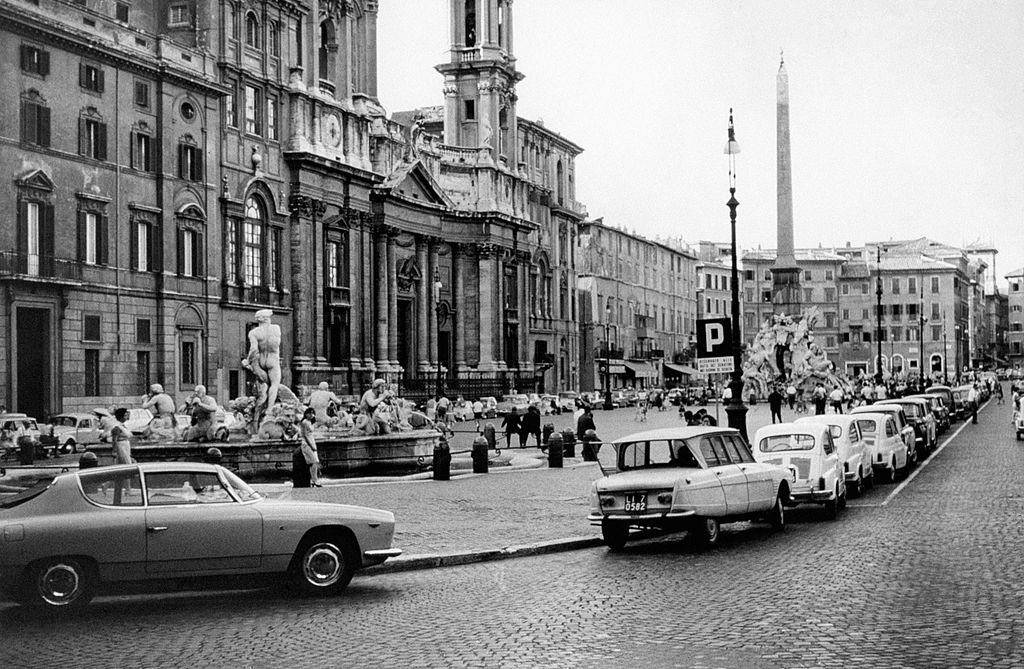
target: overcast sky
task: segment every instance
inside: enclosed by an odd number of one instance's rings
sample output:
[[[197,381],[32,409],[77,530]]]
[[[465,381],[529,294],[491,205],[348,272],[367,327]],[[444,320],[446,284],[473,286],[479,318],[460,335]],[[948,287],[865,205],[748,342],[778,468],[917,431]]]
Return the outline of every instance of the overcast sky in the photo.
[[[514,52],[525,79],[518,84],[518,115],[543,123],[586,149],[576,162],[577,197],[594,217],[644,235],[725,240],[729,239],[727,163],[724,154],[729,108],[733,106],[740,153],[737,164],[738,240],[741,247],[776,247],[776,76],[782,47],[790,82],[795,238],[796,247],[858,245],[871,240],[928,237],[954,245],[991,241],[1000,250],[995,267],[1000,276],[1024,265],[1024,2],[977,0],[918,2],[887,0],[729,2],[725,0],[514,0]],[[432,68],[449,57],[448,0],[381,0],[379,18],[379,96],[388,112],[443,103],[441,75]]]

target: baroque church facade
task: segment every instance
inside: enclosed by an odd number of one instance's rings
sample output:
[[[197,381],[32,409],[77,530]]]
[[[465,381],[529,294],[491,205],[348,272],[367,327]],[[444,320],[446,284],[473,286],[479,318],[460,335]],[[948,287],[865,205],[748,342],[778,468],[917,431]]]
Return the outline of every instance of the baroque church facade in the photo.
[[[575,158],[583,149],[539,123],[517,117],[511,0],[450,0],[452,50],[442,65],[444,105],[387,115],[377,98],[375,0],[284,1],[166,0],[129,4],[108,0],[0,0],[0,29],[5,89],[19,92],[0,101],[0,160],[10,177],[0,189],[0,202],[18,221],[0,229],[0,306],[6,326],[0,333],[0,403],[36,416],[124,401],[157,381],[179,399],[201,382],[223,403],[246,392],[248,380],[241,364],[256,309],[271,308],[284,333],[284,382],[301,391],[326,379],[337,393],[357,394],[375,377],[385,377],[411,396],[424,396],[442,385],[449,393],[496,394],[514,389],[554,391],[577,386],[576,243],[585,210],[575,199]]]

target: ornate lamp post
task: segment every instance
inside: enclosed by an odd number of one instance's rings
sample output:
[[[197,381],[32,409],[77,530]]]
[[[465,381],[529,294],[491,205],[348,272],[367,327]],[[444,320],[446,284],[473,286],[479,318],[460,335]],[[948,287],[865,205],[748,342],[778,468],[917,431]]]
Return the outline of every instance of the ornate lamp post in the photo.
[[[883,292],[880,260],[881,254],[880,244],[876,249],[876,265],[877,269],[876,286],[876,338],[877,348],[876,371],[876,385],[881,385],[883,380],[882,366],[881,362],[882,352],[882,296]]]
[[[942,362],[943,372],[943,384],[948,386],[948,350],[946,328],[945,313],[943,310],[942,315],[942,324],[943,346],[943,358]]]
[[[961,326],[957,322],[954,326],[955,335],[954,339],[955,353],[955,372],[954,381],[959,384],[959,381],[961,373],[960,352],[961,346]]]
[[[609,324],[611,313],[611,307],[609,303],[605,308],[606,318],[604,323],[605,345],[604,357],[605,373],[605,389],[603,406],[603,410],[612,410],[613,408],[611,397],[610,360],[610,351]]]
[[[438,268],[435,266],[433,277],[433,285],[435,293],[435,307],[437,318],[437,372],[436,393],[439,398],[444,395],[444,384],[442,366],[441,329],[441,323],[443,307],[441,299],[441,290],[443,286]]]
[[[742,363],[740,321],[737,238],[736,233],[736,222],[738,202],[735,197],[735,155],[741,151],[735,137],[732,109],[730,111],[727,144],[723,152],[728,156],[729,170],[730,198],[727,204],[730,211],[731,237],[731,297],[732,343],[734,368],[729,386],[731,393],[730,403],[725,407],[727,413],[729,426],[739,431],[747,439],[746,420],[747,408],[743,401]]]

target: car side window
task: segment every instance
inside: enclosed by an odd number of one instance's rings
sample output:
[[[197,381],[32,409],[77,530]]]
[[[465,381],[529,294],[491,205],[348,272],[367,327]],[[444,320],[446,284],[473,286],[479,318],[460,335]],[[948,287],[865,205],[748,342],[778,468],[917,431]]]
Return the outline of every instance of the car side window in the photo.
[[[824,453],[828,455],[832,454],[835,450],[834,444],[831,432],[824,435],[823,444]]]
[[[99,470],[78,474],[83,493],[89,501],[107,506],[128,506],[135,507],[143,505],[142,488],[138,470],[129,470],[107,471]]]
[[[701,453],[709,468],[710,467],[718,466],[721,464],[727,464],[720,461],[719,457],[715,450],[709,437],[702,437],[700,441],[700,447]]]
[[[850,441],[851,443],[855,443],[861,440],[861,436],[859,430],[858,424],[855,422],[851,422],[848,429]]]
[[[886,420],[886,437],[892,437],[897,435],[897,432],[894,421],[890,418]]]
[[[735,464],[739,464],[743,462],[742,456],[737,449],[736,445],[731,437],[725,436],[727,437],[715,437],[716,442],[722,442],[725,453],[730,461]]]
[[[749,447],[742,437],[735,435],[730,437],[741,457],[741,461],[745,463],[755,463],[756,461],[751,452]]]
[[[213,503],[229,503],[234,501],[227,489],[222,485],[218,476],[211,472],[159,472],[146,475],[147,498],[150,505],[208,504]]]

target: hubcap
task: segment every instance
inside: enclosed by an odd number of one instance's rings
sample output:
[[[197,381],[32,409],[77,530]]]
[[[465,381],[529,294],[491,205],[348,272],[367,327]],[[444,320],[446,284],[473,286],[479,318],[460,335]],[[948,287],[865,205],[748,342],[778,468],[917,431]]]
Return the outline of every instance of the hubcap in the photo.
[[[49,566],[41,575],[39,581],[39,590],[41,598],[48,604],[56,606],[62,606],[70,603],[76,599],[80,592],[80,586],[81,580],[77,570],[73,565],[58,563]]]
[[[330,586],[338,580],[342,571],[342,557],[337,547],[328,543],[311,546],[305,554],[303,562],[303,570],[306,581],[312,585],[320,587]]]
[[[718,533],[718,524],[715,520],[711,519],[706,519],[705,522],[706,533],[710,541],[714,541],[717,537]]]

